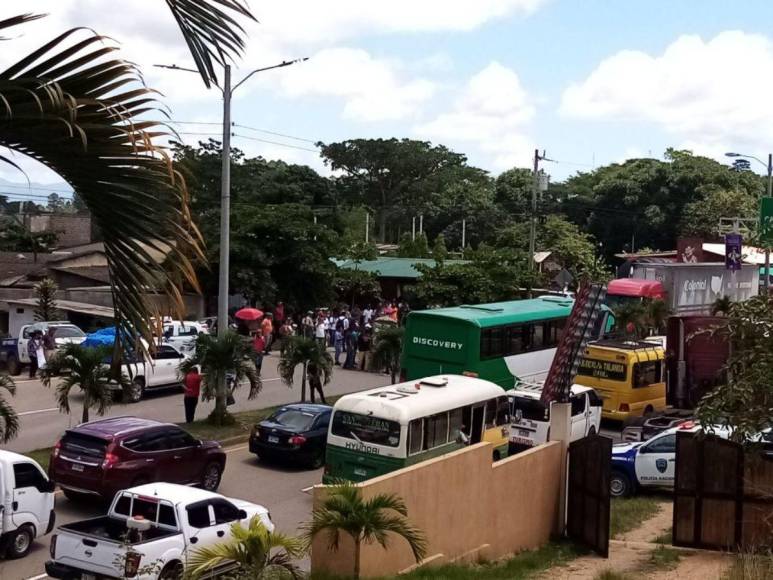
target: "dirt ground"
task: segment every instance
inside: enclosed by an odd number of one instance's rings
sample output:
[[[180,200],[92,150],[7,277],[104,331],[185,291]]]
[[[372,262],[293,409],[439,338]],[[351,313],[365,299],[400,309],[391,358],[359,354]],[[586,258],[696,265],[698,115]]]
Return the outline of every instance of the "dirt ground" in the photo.
[[[607,570],[613,571],[634,579],[661,580],[720,580],[733,562],[729,556],[714,552],[682,552],[681,561],[671,570],[652,570],[650,562],[651,553],[659,546],[654,541],[672,526],[672,504],[665,502],[661,504],[659,512],[636,529],[613,539],[610,543],[609,558],[605,559],[592,555],[581,557],[564,566],[553,568],[540,576],[541,580],[555,579],[592,580]]]

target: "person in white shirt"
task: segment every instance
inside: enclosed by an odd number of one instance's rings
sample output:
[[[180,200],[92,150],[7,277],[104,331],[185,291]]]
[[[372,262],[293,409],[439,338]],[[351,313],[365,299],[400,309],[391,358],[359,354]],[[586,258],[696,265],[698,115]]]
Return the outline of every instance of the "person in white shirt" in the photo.
[[[365,325],[369,324],[371,319],[373,315],[373,312],[369,304],[363,311],[362,314],[363,320],[363,324]]]
[[[320,342],[321,346],[324,347],[326,346],[326,328],[327,324],[325,318],[322,316],[320,316],[317,321],[315,333],[315,337],[318,342]]]

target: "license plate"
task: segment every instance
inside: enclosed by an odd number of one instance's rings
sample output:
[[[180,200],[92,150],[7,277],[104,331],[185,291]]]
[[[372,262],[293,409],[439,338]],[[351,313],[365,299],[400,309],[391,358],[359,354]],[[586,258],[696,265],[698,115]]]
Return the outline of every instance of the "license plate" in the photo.
[[[80,464],[74,463],[73,463],[71,467],[71,468],[73,471],[82,472],[84,471],[84,466]],[[94,578],[93,575],[92,578]]]
[[[522,437],[528,437],[530,436],[530,432],[526,430],[518,430],[518,435]]]
[[[96,575],[87,573],[82,573],[81,576],[81,580],[96,580]]]
[[[519,444],[527,446],[534,446],[534,442],[530,439],[525,438],[521,437],[513,437],[511,441],[516,444]]]
[[[268,440],[269,443],[279,443],[279,438],[275,436],[268,436],[267,440]]]
[[[359,468],[355,468],[353,471],[355,475],[363,477],[367,476],[367,470]]]

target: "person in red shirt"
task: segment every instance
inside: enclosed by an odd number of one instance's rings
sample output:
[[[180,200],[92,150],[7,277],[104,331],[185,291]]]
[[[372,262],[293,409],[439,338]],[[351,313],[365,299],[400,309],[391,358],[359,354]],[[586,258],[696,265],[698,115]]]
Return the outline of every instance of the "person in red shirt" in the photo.
[[[261,324],[261,331],[265,344],[264,355],[270,354],[271,347],[273,338],[274,327],[273,326],[272,316],[270,313],[265,315]]]
[[[255,335],[252,344],[254,352],[255,360],[255,365],[259,376],[262,369],[262,365],[265,347],[265,341],[259,330]]]
[[[192,423],[194,420],[196,407],[199,399],[202,376],[196,366],[191,371],[186,374],[184,381],[184,403],[186,423]]]

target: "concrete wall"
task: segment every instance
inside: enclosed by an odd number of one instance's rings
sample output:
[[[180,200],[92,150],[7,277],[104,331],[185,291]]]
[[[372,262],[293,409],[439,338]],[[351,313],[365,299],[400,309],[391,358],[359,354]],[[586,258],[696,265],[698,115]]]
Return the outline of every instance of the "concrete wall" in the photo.
[[[70,288],[64,291],[65,295],[64,299],[79,302],[80,302],[113,308],[112,295],[108,286],[100,286],[98,287]],[[202,296],[195,294],[184,294],[183,299],[185,306],[185,314],[190,317],[201,318],[205,316],[204,305],[204,300]],[[158,295],[150,295],[151,302],[157,306],[164,313],[169,312],[170,307],[168,301],[165,297]]]
[[[495,559],[528,549],[534,549],[547,542],[554,530],[558,515],[561,448],[560,443],[552,442],[494,464],[490,444],[482,443],[360,484],[365,499],[380,493],[395,493],[406,502],[410,521],[427,535],[429,546],[423,565],[436,565],[453,561],[474,562],[480,558]],[[393,537],[388,551],[377,545],[364,545],[361,554],[361,573],[363,577],[396,574],[416,564],[405,540]],[[352,575],[354,550],[352,541],[344,533],[337,553],[327,549],[327,539],[323,533],[312,544],[312,571]],[[326,493],[326,486],[316,486],[314,490],[314,505],[320,505]]]
[[[58,246],[62,248],[88,244],[92,239],[92,229],[91,216],[87,214],[43,214],[39,215],[28,215],[24,217],[30,231],[35,233],[42,232],[55,232],[58,237]]]

